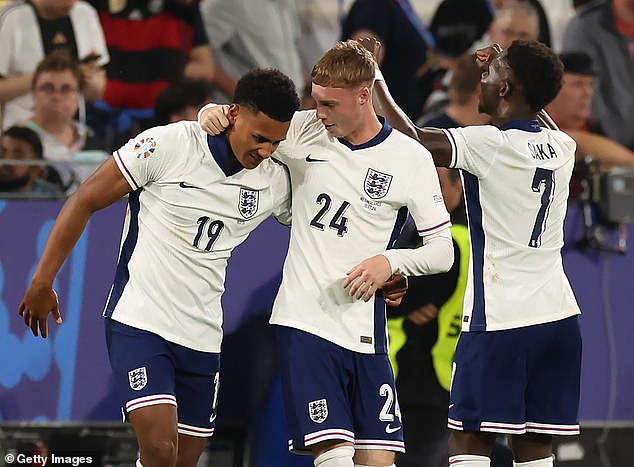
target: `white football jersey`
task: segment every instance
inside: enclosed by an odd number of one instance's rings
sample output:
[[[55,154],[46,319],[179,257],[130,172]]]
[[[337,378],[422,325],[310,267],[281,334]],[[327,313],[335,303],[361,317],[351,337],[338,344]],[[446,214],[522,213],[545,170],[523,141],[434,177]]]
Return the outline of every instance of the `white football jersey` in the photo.
[[[563,227],[576,148],[575,142],[563,132],[540,128],[537,121],[516,121],[501,129],[491,126],[468,127],[444,130],[453,146],[451,167],[462,169],[471,245],[471,253],[463,316],[463,331],[490,331],[515,328],[555,321],[581,313],[563,268],[561,250],[564,243]]]
[[[199,351],[219,352],[222,338],[222,321],[221,298],[224,288],[226,265],[233,249],[245,240],[256,227],[271,214],[279,215],[290,208],[290,186],[286,167],[268,158],[252,171],[244,169],[232,174],[228,167],[227,143],[225,136],[209,137],[196,122],[181,122],[144,131],[112,155],[122,173],[134,191],[130,194],[115,279],[103,315],[128,325],[156,333],[167,340]]]
[[[313,110],[295,113],[285,141],[281,143],[275,155],[288,166],[291,175],[293,212],[289,250],[284,266],[282,283],[274,304],[271,323],[292,327],[317,335],[345,348],[362,353],[379,353],[387,350],[384,300],[376,297],[365,303],[350,297],[342,285],[347,272],[363,260],[384,252],[399,234],[409,208],[421,235],[428,235],[450,227],[449,216],[445,207],[433,161],[428,151],[414,140],[393,129],[385,121],[380,133],[369,142],[358,146],[330,137]]]

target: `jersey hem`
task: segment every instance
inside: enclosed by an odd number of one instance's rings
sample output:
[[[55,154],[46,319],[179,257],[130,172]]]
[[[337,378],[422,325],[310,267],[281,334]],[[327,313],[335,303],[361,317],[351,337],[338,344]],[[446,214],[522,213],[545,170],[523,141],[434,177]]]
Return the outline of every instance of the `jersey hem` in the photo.
[[[293,321],[282,321],[272,318],[269,321],[270,324],[292,328],[306,332],[316,336],[348,350],[365,354],[383,354],[386,352],[375,352],[375,343],[369,344],[365,347],[361,348],[352,346],[322,329],[315,328],[299,322]]]
[[[208,353],[214,353],[219,354],[222,340],[222,335],[220,341],[216,347],[201,347],[189,341],[185,340],[180,337],[165,332],[145,323],[143,323],[128,319],[120,319],[120,317],[114,317],[114,310],[108,318],[121,323],[139,329],[156,334],[167,341],[187,348],[191,350]]]
[[[544,317],[539,317],[535,320],[527,321],[519,321],[497,325],[477,325],[473,326],[467,325],[463,327],[462,332],[482,332],[501,331],[515,329],[560,321],[567,318],[581,314],[580,310],[577,308],[557,315]]]

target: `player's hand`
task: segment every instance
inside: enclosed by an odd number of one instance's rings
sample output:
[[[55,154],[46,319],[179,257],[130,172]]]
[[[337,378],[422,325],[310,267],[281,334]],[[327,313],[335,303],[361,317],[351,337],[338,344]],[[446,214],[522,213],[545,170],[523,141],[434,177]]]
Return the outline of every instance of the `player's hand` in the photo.
[[[397,274],[390,277],[381,287],[386,305],[394,307],[399,306],[408,289],[408,281],[406,276],[402,274]]]
[[[43,338],[48,337],[47,320],[50,312],[58,325],[62,323],[62,318],[59,310],[59,306],[57,294],[50,285],[39,282],[33,282],[26,292],[19,306],[19,313],[23,318],[26,324],[31,330],[34,336],[38,336],[38,328],[40,333]]]
[[[372,53],[375,59],[378,63],[378,59],[380,52],[381,42],[374,37],[362,37],[360,38],[354,39],[365,48]]]
[[[363,261],[346,273],[347,277],[343,283],[343,287],[347,289],[349,286],[349,295],[356,298],[358,300],[362,299],[367,302],[392,274],[391,266],[387,258],[383,255],[377,255]]]
[[[499,44],[495,43],[490,46],[483,48],[477,50],[475,54],[476,56],[476,63],[482,72],[487,71],[490,63],[503,51],[502,47]]]
[[[230,124],[228,117],[229,105],[217,105],[202,111],[199,120],[199,122],[204,131],[211,135],[217,135],[223,132]]]
[[[409,313],[407,317],[410,321],[417,325],[423,325],[428,323],[436,318],[438,314],[439,308],[435,305],[430,303],[422,306]]]

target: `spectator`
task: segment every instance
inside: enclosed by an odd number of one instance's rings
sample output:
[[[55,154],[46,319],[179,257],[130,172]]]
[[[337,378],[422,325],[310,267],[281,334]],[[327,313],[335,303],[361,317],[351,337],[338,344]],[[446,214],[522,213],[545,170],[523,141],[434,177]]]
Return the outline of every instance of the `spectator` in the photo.
[[[418,118],[422,112],[424,103],[431,92],[435,76],[432,65],[430,50],[433,46],[433,38],[417,14],[408,0],[355,0],[342,24],[342,39],[358,39],[364,37],[374,37],[382,43],[381,51],[377,59],[387,84],[392,91],[397,103],[412,120]]]
[[[250,69],[258,67],[262,68],[271,67],[279,69],[293,80],[297,89],[301,89],[304,84],[300,54],[297,43],[299,35],[299,27],[297,8],[294,0],[263,1],[243,0],[203,0],[200,5],[203,20],[217,63],[217,68],[213,83],[227,98],[231,99],[236,80]]]
[[[183,120],[197,120],[197,111],[201,107],[209,100],[211,92],[211,86],[207,81],[201,80],[192,80],[185,78],[167,87],[157,98],[155,110],[155,119],[157,125],[163,125]]]
[[[523,2],[513,2],[496,9],[495,17],[489,28],[488,32],[482,39],[472,46],[472,50],[474,51],[482,46],[497,43],[504,49],[508,48],[514,40],[538,40],[540,36],[540,30],[539,15],[536,9],[528,2]]]
[[[593,65],[592,58],[584,52],[572,52],[560,54],[560,58],[564,66],[564,74],[563,85],[558,95],[547,107],[548,112],[557,125],[577,142],[577,149],[576,154],[577,160],[590,156],[598,161],[602,170],[608,169],[614,166],[634,166],[634,152],[604,135],[600,122],[591,119],[591,103],[594,92],[593,84],[597,72]]]
[[[211,51],[197,4],[194,0],[165,0],[161,2],[134,0],[123,2],[111,2],[107,0],[90,0],[98,10],[109,51],[113,57],[106,70],[107,78],[104,100],[95,110],[89,123],[104,142],[107,150],[116,149],[137,133],[154,124],[154,109],[158,95],[172,83],[184,78],[212,81],[215,69]]]
[[[68,164],[73,160],[73,156],[83,148],[86,140],[87,130],[84,124],[78,122],[74,119],[79,107],[82,81],[79,66],[65,51],[55,51],[46,57],[38,66],[33,77],[32,90],[34,98],[34,116],[24,124],[38,133],[43,145],[44,159],[62,163],[54,166],[60,178],[59,182],[65,191],[75,188],[78,183],[93,171],[95,167],[85,168],[79,175],[75,169]]]
[[[494,12],[490,0],[443,0],[438,6],[431,21],[430,30],[436,41],[436,49],[438,53],[452,57],[458,57],[467,51],[476,40],[480,39],[487,30],[494,16]]]
[[[442,128],[448,128],[471,125],[479,125],[487,123],[490,119],[485,114],[481,114],[478,109],[478,105],[480,93],[480,79],[481,75],[474,58],[473,54],[466,54],[456,60],[450,79],[447,90],[447,94],[449,103],[444,112],[431,119],[424,121],[423,126],[428,126]]]
[[[562,50],[566,52],[585,52],[591,57],[597,71],[595,81],[591,112],[592,117],[599,120],[602,124],[607,136],[634,151],[634,134],[631,123],[634,119],[634,3],[630,0],[604,0],[590,3],[580,7],[566,28]]]
[[[81,66],[86,83],[85,95],[88,100],[97,100],[101,98],[105,82],[105,74],[102,68],[109,61],[109,57],[97,15],[93,8],[84,1],[66,0],[33,0],[12,3],[0,12],[0,42],[2,49],[0,56],[0,103],[3,107],[1,119],[3,128],[7,128],[17,122],[28,120],[32,116],[33,104],[31,86],[34,71],[41,60],[56,48],[66,48],[72,57],[83,62]]]
[[[4,165],[0,162],[0,193],[15,193],[60,194],[64,193],[54,184],[42,179],[42,167],[38,165]],[[27,127],[13,126],[6,130],[0,140],[0,159],[7,160],[38,161],[42,160],[42,145],[37,133]]]
[[[538,16],[539,28],[539,36],[537,40],[550,47],[551,47],[551,39],[549,22],[544,9],[539,0],[492,0],[493,7],[496,9],[507,7],[519,3],[525,3],[533,7]]]

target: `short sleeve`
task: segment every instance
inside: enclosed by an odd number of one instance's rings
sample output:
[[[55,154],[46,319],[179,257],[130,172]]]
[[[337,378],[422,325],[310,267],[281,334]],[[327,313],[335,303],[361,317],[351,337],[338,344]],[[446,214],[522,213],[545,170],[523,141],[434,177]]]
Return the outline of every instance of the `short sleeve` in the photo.
[[[447,136],[452,147],[452,160],[449,167],[452,168],[462,169],[479,178],[485,178],[494,162],[496,158],[503,139],[502,132],[497,128],[493,126],[471,126],[469,127],[446,129],[442,130]]]
[[[438,175],[431,156],[426,150],[420,157],[421,161],[413,173],[413,176],[408,189],[407,207],[415,223],[420,236],[430,235],[441,231],[451,226],[450,217],[446,209],[439,182]]]
[[[151,182],[157,182],[166,177],[168,172],[175,164],[174,156],[179,152],[169,150],[174,143],[172,140],[176,135],[177,124],[163,127],[152,128],[143,132],[128,142],[113,154],[114,159],[122,173],[134,191]]]

